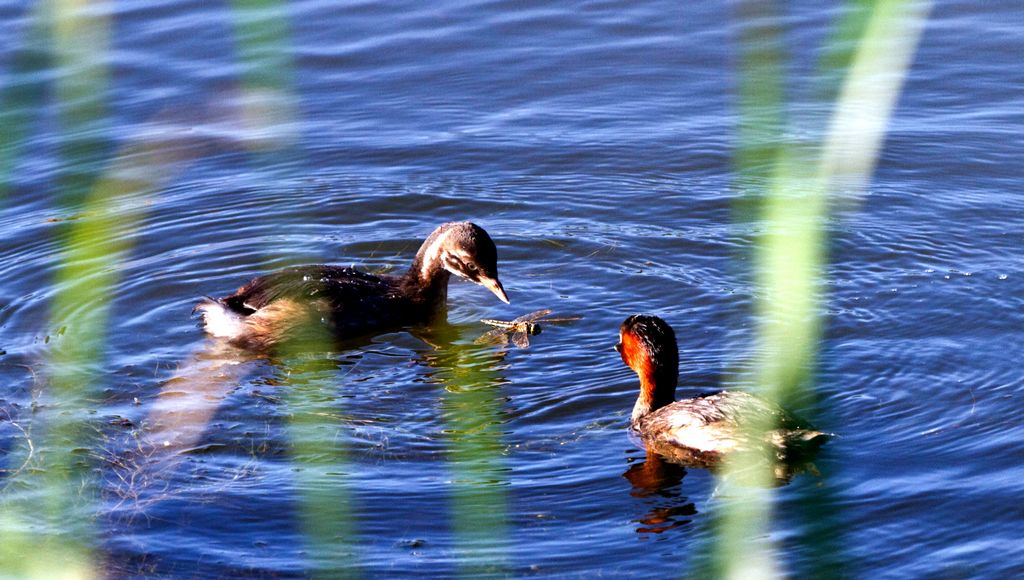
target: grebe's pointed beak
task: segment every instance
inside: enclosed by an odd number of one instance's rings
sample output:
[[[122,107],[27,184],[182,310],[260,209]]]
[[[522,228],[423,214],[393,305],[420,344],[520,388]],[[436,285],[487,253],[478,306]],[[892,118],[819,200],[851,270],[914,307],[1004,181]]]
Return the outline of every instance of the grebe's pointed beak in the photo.
[[[510,305],[510,301],[507,296],[500,281],[496,278],[481,278],[479,283],[488,289],[503,302]]]

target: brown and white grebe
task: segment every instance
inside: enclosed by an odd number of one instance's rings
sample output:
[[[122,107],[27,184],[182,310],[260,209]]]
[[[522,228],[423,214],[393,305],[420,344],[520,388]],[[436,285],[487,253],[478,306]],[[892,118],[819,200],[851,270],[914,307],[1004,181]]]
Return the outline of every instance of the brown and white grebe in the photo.
[[[763,448],[767,444],[779,460],[806,458],[828,439],[829,435],[814,429],[777,406],[747,393],[736,391],[723,391],[675,401],[679,359],[676,337],[671,327],[661,318],[650,315],[634,315],[627,318],[620,327],[620,341],[615,347],[625,364],[636,372],[640,380],[640,393],[631,414],[631,428],[644,442],[648,449],[679,463],[711,468],[719,463],[723,455],[731,452]],[[775,428],[760,436],[747,432],[745,422],[755,418],[770,419]]]
[[[324,330],[341,339],[430,321],[445,311],[449,278],[452,274],[486,287],[506,304],[509,300],[498,277],[496,247],[487,232],[471,222],[444,223],[431,233],[419,249],[408,272],[401,276],[375,276],[347,267],[316,265],[293,267],[255,278],[232,294],[219,299],[207,297],[194,308],[202,314],[202,326],[208,334],[245,348],[263,349],[302,335],[312,327],[322,334]]]

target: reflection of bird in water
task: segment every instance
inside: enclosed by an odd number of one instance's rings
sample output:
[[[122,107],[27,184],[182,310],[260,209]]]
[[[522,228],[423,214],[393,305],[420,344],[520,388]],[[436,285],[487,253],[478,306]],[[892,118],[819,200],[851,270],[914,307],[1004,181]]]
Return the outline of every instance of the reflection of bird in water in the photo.
[[[480,227],[469,222],[442,224],[422,244],[408,272],[402,276],[376,276],[345,267],[318,265],[289,268],[254,279],[231,295],[218,299],[206,298],[194,308],[202,314],[202,324],[207,333],[241,347],[260,349],[309,333],[326,333],[344,339],[428,321],[444,311],[450,274],[454,274],[488,288],[503,302],[510,302],[498,278],[496,248],[488,234]]]
[[[777,406],[747,393],[735,391],[723,391],[674,402],[674,396],[678,374],[678,348],[674,332],[668,324],[657,316],[635,315],[626,319],[620,327],[620,340],[616,347],[623,360],[640,378],[640,393],[631,415],[631,428],[644,442],[647,448],[675,461],[688,465],[711,467],[717,465],[725,453],[745,450],[770,449],[778,460],[798,459],[809,456],[828,439],[828,435],[814,429]],[[753,418],[768,419],[775,428],[763,434],[752,434],[745,431],[744,422]]]
[[[544,309],[521,316],[511,321],[488,319],[482,319],[481,322],[498,327],[480,336],[474,343],[481,344],[489,344],[493,343],[506,344],[510,341],[518,348],[525,348],[529,346],[529,336],[541,334],[542,328],[541,323],[562,323],[580,320],[582,316],[568,316],[553,318],[545,318],[553,312],[549,309]]]
[[[689,524],[692,518],[697,512],[693,503],[688,503],[684,505],[661,507],[656,508],[641,518],[633,520],[643,525],[636,529],[636,533],[660,533]]]
[[[661,498],[669,505],[657,505],[646,514],[635,521],[642,525],[635,530],[639,533],[660,533],[678,527],[689,524],[692,516],[697,513],[695,505],[680,495],[679,487],[686,472],[683,466],[665,461],[659,454],[647,451],[645,461],[632,463],[623,475],[632,485],[631,496],[638,498]]]
[[[680,484],[686,473],[685,468],[681,465],[665,461],[661,456],[648,450],[645,460],[632,463],[623,475],[631,484],[633,488],[631,494],[635,497],[647,497],[653,495],[667,495],[667,490]]]

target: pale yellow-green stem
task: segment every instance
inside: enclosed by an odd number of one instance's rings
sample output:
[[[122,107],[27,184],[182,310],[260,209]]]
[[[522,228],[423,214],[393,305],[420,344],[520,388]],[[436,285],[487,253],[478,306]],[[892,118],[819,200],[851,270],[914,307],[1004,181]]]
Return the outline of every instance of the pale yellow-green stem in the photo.
[[[891,114],[907,74],[930,3],[905,0],[879,0],[871,4],[849,62],[818,157],[808,154],[809,148],[783,144],[775,148],[775,167],[765,185],[761,217],[765,230],[754,253],[758,294],[756,310],[758,323],[756,383],[765,399],[781,403],[810,399],[820,333],[821,289],[827,242],[824,229],[831,196],[838,190],[857,192],[869,183]],[[722,577],[750,579],[779,577],[784,571],[772,546],[766,542],[772,514],[772,458],[754,454],[729,457],[719,477],[719,493],[722,499],[713,569]],[[759,100],[756,95],[743,98],[744,103],[771,111],[782,110],[776,91],[769,88]],[[744,427],[752,433],[761,433],[776,427],[772,423],[752,421]],[[771,72],[757,75],[782,77],[779,62],[768,62]],[[848,29],[839,35],[849,39]],[[747,59],[748,68],[758,64]]]

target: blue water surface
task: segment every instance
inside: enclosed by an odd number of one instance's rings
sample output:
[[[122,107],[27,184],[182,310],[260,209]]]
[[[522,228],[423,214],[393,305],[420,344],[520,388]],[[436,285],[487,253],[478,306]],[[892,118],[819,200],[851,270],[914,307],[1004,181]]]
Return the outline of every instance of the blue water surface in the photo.
[[[480,575],[563,577],[672,577],[692,574],[707,562],[722,494],[709,472],[654,464],[625,433],[637,383],[612,349],[620,321],[633,312],[655,312],[675,326],[681,349],[681,395],[732,383],[754,358],[756,284],[750,254],[765,225],[749,204],[770,173],[739,168],[745,38],[778,39],[785,123],[773,144],[814,144],[831,110],[820,62],[846,8],[801,1],[750,14],[748,3],[641,1],[232,2],[148,0],[76,4],[78,30],[50,12],[50,3],[0,1],[0,241],[0,462],[5,506],[37,534],[61,529],[60,518],[30,509],[48,448],[68,447],[90,484],[80,497],[94,566],[104,577],[302,577],[344,572],[373,577]],[[825,226],[828,242],[816,392],[820,427],[838,435],[816,461],[817,470],[779,488],[767,542],[786,575],[908,578],[1012,577],[1024,573],[1022,330],[1024,326],[1024,92],[1024,15],[1014,1],[951,1],[933,6],[867,191],[834,199]],[[256,274],[298,262],[327,262],[395,273],[407,267],[422,239],[444,221],[473,219],[494,237],[510,307],[474,285],[452,282],[448,326],[423,334],[387,333],[333,352],[269,359],[224,353],[202,336],[189,312],[200,296],[228,294]],[[485,318],[509,318],[541,308],[585,315],[577,324],[549,327],[525,350],[473,345]],[[112,265],[86,270],[102,295],[77,293],[82,279],[61,269],[81,242],[72,232],[99,212],[114,216],[100,230],[120,253]],[[86,343],[96,348],[75,406],[51,367],[57,352]],[[69,418],[84,425],[75,440],[46,439],[46,425]],[[98,336],[80,322],[99,312],[107,317]],[[72,290],[81,300],[68,306],[57,299]]]

